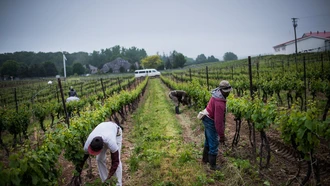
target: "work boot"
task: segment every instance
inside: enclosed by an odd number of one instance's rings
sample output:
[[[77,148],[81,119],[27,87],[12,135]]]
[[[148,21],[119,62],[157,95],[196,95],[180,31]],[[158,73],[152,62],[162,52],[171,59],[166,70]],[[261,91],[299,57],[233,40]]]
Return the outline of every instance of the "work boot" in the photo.
[[[213,170],[220,170],[221,168],[216,165],[216,161],[217,155],[210,155],[209,153],[208,158],[210,165],[210,169]]]
[[[209,148],[208,147],[204,147],[203,154],[202,162],[206,164],[209,162],[208,158],[208,154]]]
[[[176,105],[175,110],[176,114],[179,114],[179,107],[177,106]]]

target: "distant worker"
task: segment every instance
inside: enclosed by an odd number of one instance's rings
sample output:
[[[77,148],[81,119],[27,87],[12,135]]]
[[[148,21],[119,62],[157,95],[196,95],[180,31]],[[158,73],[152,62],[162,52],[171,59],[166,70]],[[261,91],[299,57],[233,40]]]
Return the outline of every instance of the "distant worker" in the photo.
[[[181,113],[179,111],[180,102],[181,103],[184,105],[190,105],[191,101],[190,102],[190,98],[186,92],[182,90],[174,90],[169,92],[169,96],[175,103],[175,110],[176,114],[177,114]]]
[[[68,94],[69,94],[69,97],[77,97],[77,93],[76,92],[73,88],[71,85],[70,90]]]

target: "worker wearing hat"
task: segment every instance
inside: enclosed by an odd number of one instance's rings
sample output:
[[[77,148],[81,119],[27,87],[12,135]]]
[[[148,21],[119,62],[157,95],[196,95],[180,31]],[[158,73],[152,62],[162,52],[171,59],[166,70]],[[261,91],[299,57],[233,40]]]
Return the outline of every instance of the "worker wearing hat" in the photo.
[[[96,126],[96,127],[89,135],[85,143],[84,148],[85,153],[96,156],[97,164],[99,172],[100,177],[103,182],[115,175],[117,179],[117,184],[115,185],[122,186],[122,164],[120,160],[120,154],[122,143],[122,130],[120,126],[113,122],[103,122]],[[111,166],[109,170],[107,169],[106,158],[106,152],[109,148],[111,155]]]
[[[201,117],[205,130],[205,139],[203,155],[202,161],[205,163],[209,163],[211,170],[220,170],[220,167],[216,166],[216,160],[218,153],[219,141],[224,143],[225,137],[225,119],[226,103],[226,99],[232,90],[232,88],[228,81],[223,80],[216,89],[213,89],[211,93],[211,97],[208,103],[206,108],[201,112],[203,116]]]
[[[77,93],[76,92],[71,85],[68,95],[70,96],[68,97],[77,97]]]

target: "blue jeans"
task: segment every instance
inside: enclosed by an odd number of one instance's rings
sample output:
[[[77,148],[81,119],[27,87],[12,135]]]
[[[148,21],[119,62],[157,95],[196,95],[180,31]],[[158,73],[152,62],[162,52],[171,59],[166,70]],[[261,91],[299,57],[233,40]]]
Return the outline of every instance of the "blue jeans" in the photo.
[[[212,155],[216,155],[218,154],[219,140],[218,134],[217,134],[215,126],[214,121],[206,116],[204,117],[203,117],[202,121],[204,125],[205,131],[205,140],[204,147],[209,148],[209,150],[208,154]]]

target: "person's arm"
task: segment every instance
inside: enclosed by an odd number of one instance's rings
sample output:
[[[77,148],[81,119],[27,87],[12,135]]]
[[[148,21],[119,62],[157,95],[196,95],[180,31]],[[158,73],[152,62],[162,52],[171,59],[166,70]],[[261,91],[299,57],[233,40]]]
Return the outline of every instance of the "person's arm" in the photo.
[[[79,173],[81,173],[85,162],[87,160],[89,156],[89,154],[85,154],[83,160],[80,164],[76,166],[76,171]]]
[[[112,159],[111,167],[109,171],[108,178],[106,179],[110,179],[116,171],[118,167],[120,161],[119,158],[119,150],[115,151],[117,152],[111,153],[111,161]]]
[[[220,142],[223,142],[225,138],[225,134],[224,131],[225,133],[224,120],[224,112],[225,112],[224,108],[220,105],[215,107],[215,111],[214,114],[215,112],[214,121],[216,130],[220,138]]]
[[[182,101],[183,105],[186,105],[190,106],[191,105],[191,101],[190,98],[187,93],[184,92]]]

